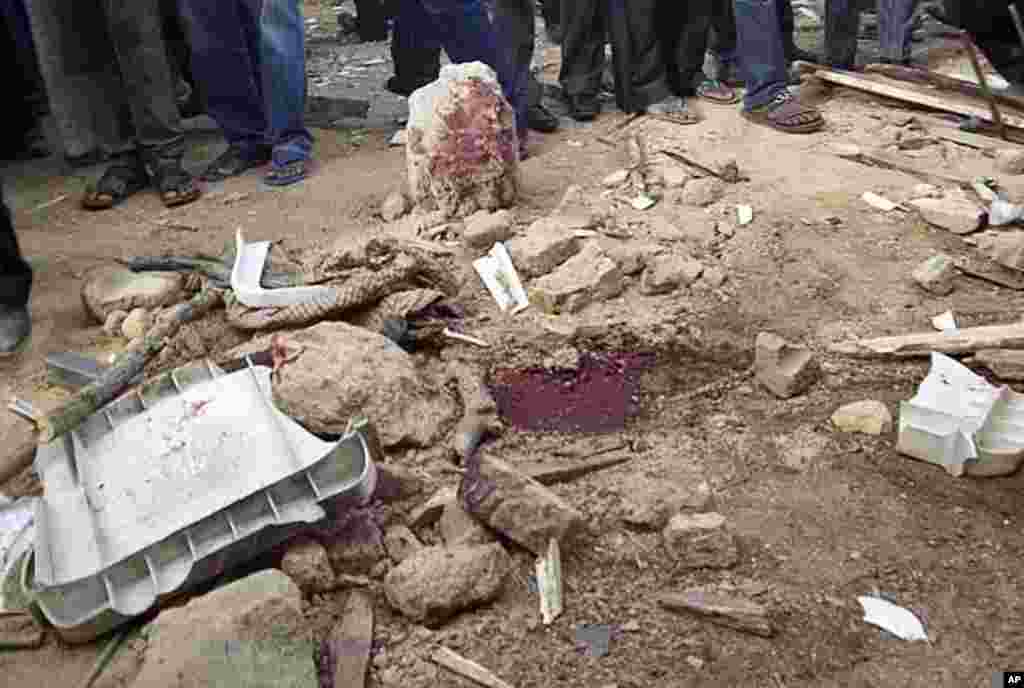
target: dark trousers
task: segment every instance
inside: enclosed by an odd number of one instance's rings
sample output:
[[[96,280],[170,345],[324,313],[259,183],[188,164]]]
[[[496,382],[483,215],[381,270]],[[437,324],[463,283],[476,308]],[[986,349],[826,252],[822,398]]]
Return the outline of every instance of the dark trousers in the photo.
[[[737,60],[737,32],[733,0],[714,0],[710,19],[711,29],[709,36],[709,49],[713,51],[722,65],[731,65]]]
[[[390,49],[394,66],[394,73],[397,79],[403,83],[420,85],[432,82],[437,78],[440,68],[441,43],[432,31],[424,31],[422,27],[418,27],[411,18],[400,13],[393,20],[393,26]]]
[[[603,75],[606,63],[605,48],[608,23],[608,0],[561,0],[562,60],[559,78],[562,89],[567,96],[596,95],[600,92]]]
[[[839,68],[851,68],[855,65],[859,27],[860,3],[855,0],[826,0],[825,45],[827,64]],[[882,60],[890,62],[904,62],[910,58],[913,17],[919,0],[877,0],[880,50]]]
[[[519,103],[523,112],[517,112],[517,122],[520,132],[525,132],[528,128],[527,110],[531,105],[540,103],[542,98],[542,88],[532,75],[531,71],[536,35],[536,0],[493,0],[493,20],[499,36],[507,42],[502,54],[506,61],[506,70],[513,75],[514,100]]]
[[[561,0],[542,0],[542,14],[546,27],[560,25],[561,21]]]
[[[1024,86],[1024,49],[1018,36],[1007,3],[1000,0],[965,0],[961,2],[946,1],[945,6],[944,19],[949,24],[968,31],[979,48],[1003,77],[1016,86]]]
[[[0,183],[0,307],[24,307],[28,302],[32,279],[32,273],[30,267],[23,259],[21,255],[12,223],[11,216],[3,197],[2,183]]]
[[[749,109],[765,105],[787,86],[787,73],[784,43],[781,33],[779,3],[786,0],[734,0],[740,67],[746,84],[745,107]]]
[[[29,135],[35,125],[36,117],[33,97],[39,83],[32,77],[39,72],[34,68],[35,55],[30,36],[25,36],[19,20],[19,6],[22,0],[0,0],[0,64],[8,65],[6,89],[7,101],[3,128],[0,132],[0,160],[24,149]],[[26,46],[24,38],[28,38]]]

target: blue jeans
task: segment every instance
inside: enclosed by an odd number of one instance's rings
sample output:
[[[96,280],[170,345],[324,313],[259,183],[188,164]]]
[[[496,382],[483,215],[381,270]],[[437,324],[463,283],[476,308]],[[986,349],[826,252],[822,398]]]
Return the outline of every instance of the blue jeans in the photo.
[[[209,114],[219,123],[229,144],[236,145],[255,158],[271,147],[277,164],[309,159],[314,139],[304,124],[306,90],[304,21],[298,0],[179,0],[192,47],[194,77],[203,83]]]
[[[825,34],[826,60],[830,66],[846,69],[852,68],[855,64],[859,29],[859,4],[854,0],[826,0],[826,29]],[[882,60],[890,62],[903,62],[909,59],[914,15],[918,0],[877,0],[880,51]]]
[[[746,93],[743,106],[747,109],[759,107],[768,103],[781,91],[787,89],[787,67],[779,17],[778,0],[734,0],[737,35],[737,48],[741,72],[746,83]]]

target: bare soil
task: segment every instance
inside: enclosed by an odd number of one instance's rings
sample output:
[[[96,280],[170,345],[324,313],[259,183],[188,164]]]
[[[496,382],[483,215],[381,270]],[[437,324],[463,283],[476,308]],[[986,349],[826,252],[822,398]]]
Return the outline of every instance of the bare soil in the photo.
[[[824,353],[825,344],[849,337],[927,331],[934,315],[953,308],[961,326],[1016,321],[1024,295],[963,276],[950,297],[928,296],[909,280],[914,266],[935,252],[963,253],[962,241],[901,211],[880,214],[859,199],[868,190],[902,202],[919,180],[904,174],[863,167],[834,156],[835,145],[880,146],[951,124],[936,115],[899,109],[840,90],[824,107],[829,130],[807,137],[787,136],[748,124],[734,108],[698,105],[706,120],[688,128],[654,121],[636,125],[649,145],[735,157],[750,182],[728,186],[723,199],[706,210],[679,205],[671,193],[650,211],[614,208],[619,225],[726,271],[722,287],[686,289],[664,296],[642,296],[633,278],[624,295],[571,316],[548,317],[532,311],[504,318],[471,272],[469,255],[458,255],[466,330],[493,343],[486,351],[452,344],[442,358],[474,360],[490,370],[548,366],[552,352],[571,346],[582,352],[655,352],[657,364],[640,379],[636,414],[610,436],[624,440],[636,455],[632,462],[552,489],[586,515],[590,534],[563,556],[566,613],[550,627],[540,625],[537,596],[528,589],[533,558],[516,551],[517,568],[503,596],[491,606],[462,614],[437,632],[410,625],[392,611],[376,587],[377,634],[369,686],[470,686],[425,660],[440,642],[522,688],[547,686],[692,687],[755,685],[774,688],[990,686],[993,671],[1018,668],[1024,655],[1024,609],[1019,564],[1024,550],[1022,478],[960,479],[895,453],[895,432],[879,437],[838,434],[828,420],[839,405],[878,398],[895,411],[928,371],[926,362],[885,363],[843,360]],[[46,409],[67,396],[45,384],[45,355],[66,350],[109,353],[125,345],[104,335],[80,304],[81,275],[91,266],[122,256],[219,251],[240,225],[249,240],[275,239],[296,256],[343,237],[399,231],[374,213],[404,175],[404,151],[387,147],[388,130],[371,130],[358,137],[335,131],[318,131],[318,171],[305,183],[281,191],[264,188],[255,174],[229,181],[193,205],[166,212],[155,194],[145,193],[112,211],[91,215],[75,205],[85,179],[43,164],[4,171],[22,246],[37,270],[32,302],[35,337],[26,355],[0,365],[0,398],[18,395]],[[728,571],[681,572],[656,533],[629,530],[620,517],[625,501],[645,498],[636,485],[650,484],[690,490],[705,481],[741,542],[741,563]],[[594,126],[536,138],[535,157],[523,164],[524,194],[516,213],[522,225],[553,210],[571,182],[600,203],[601,179],[623,165],[622,153],[596,141],[606,117]],[[710,584],[768,605],[778,632],[770,639],[754,637],[663,610],[654,601],[658,593]],[[749,376],[754,337],[766,329],[818,350],[826,375],[806,395],[780,402]],[[0,672],[8,685],[73,685],[86,674],[100,646],[66,647],[51,635],[40,650],[0,653]],[[569,446],[582,457],[608,438],[510,428],[493,446],[509,462],[532,461]],[[932,642],[904,643],[864,623],[855,597],[876,591],[919,613]],[[940,140],[903,153],[907,162],[928,171],[967,179],[996,172],[984,153]],[[425,475],[431,488],[457,484],[445,447],[395,453],[388,460]],[[347,594],[342,590],[309,599],[308,622],[321,639],[339,618]],[[586,656],[576,648],[575,631],[580,624],[618,625],[606,657]],[[122,651],[96,688],[129,685],[142,642]],[[0,446],[13,449],[31,437],[32,426],[11,414],[0,414]],[[216,153],[216,140],[197,135],[194,164]],[[1013,198],[1024,198],[1024,178],[1000,177]],[[753,206],[755,222],[737,227],[735,205]],[[386,509],[383,518],[400,519],[414,501]],[[183,231],[156,224],[159,218],[199,231]]]

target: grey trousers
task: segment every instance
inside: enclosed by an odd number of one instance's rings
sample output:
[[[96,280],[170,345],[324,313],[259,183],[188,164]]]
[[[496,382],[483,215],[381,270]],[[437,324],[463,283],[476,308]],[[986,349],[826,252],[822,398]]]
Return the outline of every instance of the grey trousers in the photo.
[[[561,24],[563,35],[561,68],[559,77],[560,85],[567,96],[596,95],[600,92],[606,62],[605,49],[608,21],[607,0],[561,0]]]
[[[831,67],[850,68],[855,66],[859,25],[860,3],[855,0],[826,0],[825,44],[826,60]],[[910,59],[913,17],[919,0],[877,0],[881,57],[884,61],[902,63]]]
[[[184,140],[171,72],[161,31],[161,14],[157,0],[26,0],[42,73],[66,155],[74,158],[99,152],[114,155],[129,152],[137,146],[165,157],[181,156]]]

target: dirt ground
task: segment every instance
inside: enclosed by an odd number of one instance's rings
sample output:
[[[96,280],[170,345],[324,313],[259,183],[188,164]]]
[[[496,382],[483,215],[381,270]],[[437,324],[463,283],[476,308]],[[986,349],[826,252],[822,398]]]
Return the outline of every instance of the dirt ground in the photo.
[[[1017,321],[1024,295],[961,275],[950,297],[926,295],[908,279],[914,266],[937,251],[962,254],[963,242],[901,211],[881,214],[859,199],[868,190],[902,202],[919,180],[902,173],[871,169],[836,157],[836,146],[887,144],[956,124],[936,115],[893,107],[838,90],[824,106],[828,131],[803,138],[779,134],[747,123],[733,107],[699,106],[706,120],[689,128],[654,121],[636,125],[649,144],[735,157],[749,182],[728,186],[723,199],[704,211],[681,206],[671,194],[650,211],[615,210],[619,225],[722,269],[728,278],[722,287],[643,297],[633,278],[623,296],[588,308],[577,316],[501,315],[469,268],[469,256],[458,255],[470,332],[497,344],[485,352],[448,348],[446,358],[474,358],[490,368],[543,363],[566,349],[655,352],[658,363],[641,379],[639,413],[614,437],[632,448],[634,461],[552,489],[586,515],[590,535],[563,555],[566,613],[550,627],[540,625],[536,595],[527,588],[533,560],[522,554],[504,595],[493,605],[461,615],[436,632],[410,625],[390,610],[381,592],[376,593],[378,624],[370,686],[469,686],[424,661],[437,642],[483,664],[514,686],[696,687],[754,685],[774,688],[990,686],[993,672],[1018,668],[1024,655],[1024,584],[1017,569],[1024,547],[1023,476],[991,479],[957,478],[896,453],[894,431],[880,437],[838,434],[828,421],[833,410],[847,402],[878,398],[894,411],[927,373],[927,364],[849,361],[824,353],[826,344],[850,337],[929,331],[931,317],[952,308],[961,326]],[[54,162],[3,170],[22,246],[37,272],[31,304],[35,335],[26,355],[0,366],[0,399],[16,395],[45,408],[64,398],[44,381],[44,356],[58,351],[112,352],[122,346],[89,320],[78,296],[87,269],[122,256],[218,252],[240,226],[249,240],[274,239],[296,254],[345,236],[399,231],[376,216],[380,202],[404,177],[404,150],[387,146],[391,130],[317,131],[317,172],[305,183],[281,191],[264,188],[255,174],[228,181],[193,205],[166,212],[154,194],[141,194],[120,208],[97,215],[77,209],[76,200],[89,174],[65,175]],[[728,571],[679,572],[657,534],[629,529],[620,520],[624,505],[663,484],[684,492],[704,482],[741,541],[741,563]],[[524,193],[515,214],[522,226],[554,209],[571,182],[598,198],[603,177],[623,165],[622,153],[596,140],[609,115],[595,125],[536,138],[534,157],[523,165]],[[702,584],[736,590],[770,607],[778,633],[767,640],[664,611],[654,600],[658,594]],[[749,377],[754,338],[764,329],[810,345],[823,360],[824,378],[805,395],[781,402]],[[51,636],[40,650],[0,654],[0,671],[8,685],[73,685],[86,674],[100,646],[66,647]],[[877,592],[920,614],[932,642],[904,643],[863,622],[856,596]],[[996,176],[992,160],[976,150],[941,141],[903,153],[909,164],[954,177]],[[510,461],[532,461],[568,444],[582,454],[609,437],[508,431],[490,449]],[[387,460],[427,475],[433,487],[456,484],[440,448],[392,454]],[[588,657],[575,648],[574,629],[588,623],[619,625],[607,657]],[[309,599],[308,620],[320,637],[328,632],[345,603],[345,592]],[[0,447],[15,448],[32,436],[32,426],[11,414],[0,414]],[[134,653],[125,650],[98,688],[129,685]],[[217,152],[216,136],[197,132],[190,162],[197,165]],[[1024,198],[1024,178],[999,177],[1014,199]],[[744,227],[734,221],[736,204],[753,206],[755,221]]]

